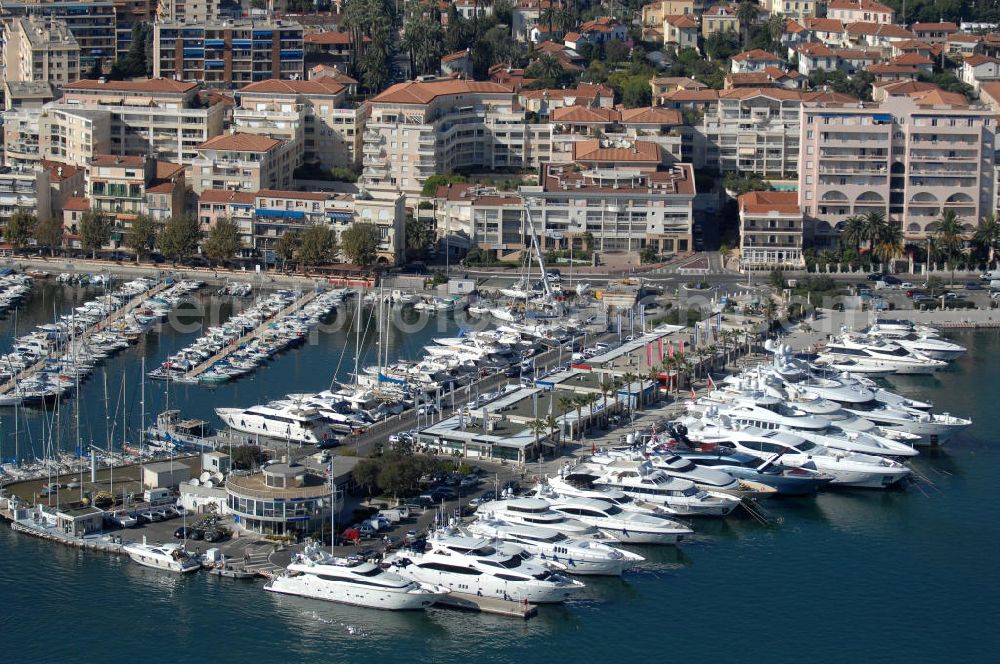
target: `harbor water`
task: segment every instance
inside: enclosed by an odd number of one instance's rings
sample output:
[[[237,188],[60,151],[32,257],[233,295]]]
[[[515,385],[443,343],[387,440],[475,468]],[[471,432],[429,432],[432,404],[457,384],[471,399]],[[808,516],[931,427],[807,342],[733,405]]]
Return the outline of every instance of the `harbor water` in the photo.
[[[996,625],[1000,578],[996,557],[1000,528],[995,490],[1000,478],[1000,408],[1000,332],[953,333],[970,351],[937,376],[893,379],[898,391],[935,401],[937,410],[972,416],[975,424],[940,450],[923,450],[912,466],[927,479],[905,490],[827,492],[815,497],[767,501],[767,508],[785,522],[770,529],[746,518],[694,522],[697,536],[680,548],[643,548],[644,566],[620,579],[587,578],[584,596],[559,607],[546,606],[529,622],[435,608],[423,613],[388,613],[265,593],[260,582],[241,582],[200,574],[181,577],[141,567],[128,560],[56,546],[0,528],[0,551],[6,573],[0,588],[0,632],[4,637],[4,662],[97,662],[156,654],[170,662],[325,661],[456,661],[471,662],[638,661],[699,662],[994,661],[1000,642]],[[344,330],[282,356],[248,378],[213,389],[190,386],[170,389],[171,405],[192,416],[210,417],[213,406],[248,405],[289,392],[324,389],[354,331]],[[123,371],[128,372],[130,408],[137,408],[138,357],[144,352],[149,366],[194,339],[198,332],[163,331],[108,363],[112,411]],[[104,396],[99,371],[82,390],[87,427],[104,431]],[[413,354],[429,338],[446,334],[433,327],[422,333],[390,334],[391,357]],[[10,445],[10,413],[4,413],[4,455]],[[342,362],[353,366],[353,351],[348,347]],[[44,318],[35,302],[31,314]]]

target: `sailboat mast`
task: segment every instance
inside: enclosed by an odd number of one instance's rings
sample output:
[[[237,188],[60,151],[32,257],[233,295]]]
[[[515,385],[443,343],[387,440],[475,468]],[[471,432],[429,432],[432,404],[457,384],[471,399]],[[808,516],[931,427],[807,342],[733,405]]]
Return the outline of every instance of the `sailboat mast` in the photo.
[[[354,364],[355,387],[360,385],[359,377],[360,339],[361,306],[363,297],[360,285],[357,294],[357,306],[355,326],[356,326],[356,338]]]

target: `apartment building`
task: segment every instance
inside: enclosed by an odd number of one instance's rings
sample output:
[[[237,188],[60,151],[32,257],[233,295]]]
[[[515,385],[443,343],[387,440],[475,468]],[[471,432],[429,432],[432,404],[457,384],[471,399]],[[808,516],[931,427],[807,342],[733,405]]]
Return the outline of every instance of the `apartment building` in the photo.
[[[0,228],[2,228],[15,213],[19,211],[33,215],[40,221],[47,221],[51,214],[49,172],[46,168],[20,168],[2,167],[0,171]]]
[[[304,163],[317,165],[323,168],[341,167],[360,168],[361,163],[364,123],[367,111],[365,106],[346,105],[347,88],[333,79],[325,77],[307,81],[289,81],[273,79],[247,85],[239,91],[239,108],[234,110],[234,121],[238,132],[262,134],[285,140],[300,140],[302,147]]]
[[[192,188],[197,193],[210,189],[226,189],[252,191],[268,188],[278,189],[291,187],[293,170],[300,164],[301,154],[294,143],[254,134],[235,133],[219,135],[203,143],[198,149],[198,156],[192,163]]]
[[[213,21],[219,18],[219,0],[159,0],[155,3],[157,20],[165,22],[182,22],[194,25]]]
[[[691,249],[693,211],[696,189],[691,164],[677,164],[670,168],[663,168],[661,149],[655,144],[637,140],[629,144],[595,141],[576,143],[576,161],[571,164],[546,164],[542,166],[539,186],[521,186],[520,192],[531,212],[536,232],[540,233],[546,246],[568,247],[570,242],[580,247],[586,232],[593,236],[596,250],[604,252],[638,252],[648,246],[659,252],[685,252]],[[500,237],[510,236],[514,229],[499,228]]]
[[[838,20],[846,24],[858,22],[889,24],[894,23],[895,10],[888,6],[875,0],[828,0],[827,5],[827,18]]]
[[[760,4],[763,9],[767,10],[770,14],[775,15],[779,14],[786,18],[800,20],[816,16],[817,3],[816,0],[763,0]]]
[[[76,40],[80,50],[80,65],[84,73],[96,63],[109,64],[116,59],[116,19],[115,6],[113,0],[22,0],[16,1],[0,0],[0,14],[13,17],[26,17],[31,16],[37,19],[46,18],[64,22]]]
[[[65,21],[49,17],[28,16],[13,18],[3,24],[5,79],[11,81],[46,82],[56,86],[62,86],[80,78],[80,47]]]
[[[269,79],[304,79],[303,29],[299,24],[285,20],[261,21],[250,19],[233,20],[218,20],[195,24],[172,21],[158,22],[154,27],[154,76],[179,80],[204,82],[206,86],[218,88],[238,88],[253,82]]]
[[[738,200],[740,225],[740,251],[739,263],[742,270],[802,269],[805,264],[802,252],[803,246],[803,214],[798,203],[798,192],[758,191],[741,195]]]
[[[525,147],[528,132],[523,124],[524,112],[517,104],[511,87],[495,83],[445,79],[406,82],[394,85],[371,100],[363,138],[364,186],[373,191],[402,192],[411,198],[418,195],[427,177],[439,173],[448,173],[458,168],[474,168],[487,170],[522,167],[525,163]]]
[[[102,153],[118,155],[137,155],[156,154],[160,159],[189,166],[198,155],[198,147],[209,139],[222,133],[225,115],[224,103],[212,103],[201,98],[198,84],[164,79],[147,79],[127,81],[109,81],[102,80],[82,80],[65,86],[63,99],[58,102],[58,107],[99,110],[111,115],[111,146]]]
[[[85,167],[95,155],[108,152],[111,145],[111,117],[109,113],[98,110],[60,106],[51,103],[41,107],[23,108],[3,113],[4,137],[4,161],[9,166],[28,169],[39,168],[43,159],[79,167]]]
[[[379,198],[333,193],[289,191],[285,190],[233,191],[213,189],[204,191],[199,195],[198,212],[199,225],[203,232],[208,232],[220,218],[229,218],[239,226],[244,248],[270,264],[278,262],[275,247],[280,238],[287,232],[300,232],[312,225],[322,224],[331,228],[338,237],[355,223],[372,223],[380,230],[380,241],[377,260],[383,264],[396,265],[405,259],[405,198],[401,195]]]
[[[51,84],[46,81],[17,81],[6,79],[2,83],[3,110],[8,111],[23,108],[38,108],[55,99],[55,92]]]
[[[629,109],[621,108],[607,109],[582,106],[568,106],[553,110],[550,116],[551,154],[545,161],[557,163],[569,163],[576,158],[575,145],[582,141],[589,141],[598,136],[607,141],[627,145],[638,139],[658,145],[661,150],[661,161],[666,164],[691,160],[690,134],[684,130],[684,118],[678,110],[655,107]]]
[[[931,226],[947,210],[953,211],[970,227],[993,208],[993,190],[995,113],[987,108],[967,106],[962,96],[933,90],[906,97],[889,97],[878,106],[858,104],[806,104],[802,110],[799,180],[802,208],[811,223],[816,244],[835,241],[837,225],[849,216],[879,211],[901,226],[907,239],[926,238]]]
[[[178,214],[183,214],[185,210],[185,178],[183,165],[160,161],[146,156],[124,156],[98,155],[91,162],[87,171],[86,186],[87,204],[90,209],[101,211],[107,219],[112,220],[112,234],[107,248],[116,249],[123,246],[125,236],[133,221],[140,215],[145,215],[162,224]]]

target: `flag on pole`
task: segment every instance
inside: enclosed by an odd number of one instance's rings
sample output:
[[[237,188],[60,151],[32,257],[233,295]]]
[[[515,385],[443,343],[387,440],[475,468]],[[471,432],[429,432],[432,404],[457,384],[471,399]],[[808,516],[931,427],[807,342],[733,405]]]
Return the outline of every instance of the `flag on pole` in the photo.
[[[648,343],[646,347],[647,361],[647,366],[652,368],[653,364],[653,347],[652,343]]]
[[[642,333],[645,333],[645,305],[640,303],[639,308],[640,329]]]
[[[622,326],[622,317],[620,311],[617,315],[617,333],[619,338],[619,342],[621,340]]]
[[[658,341],[658,356],[661,363],[664,356],[664,345],[663,338],[659,336]]]
[[[690,396],[692,401],[696,401],[696,394],[693,385],[690,388]]]
[[[693,344],[696,348],[699,344],[700,323],[696,322],[694,326],[694,339]]]
[[[672,342],[671,341],[668,345],[667,352],[668,357],[673,357],[674,355],[674,346]]]
[[[710,374],[708,374],[707,377],[707,382],[709,389],[714,390],[716,389],[716,385]]]
[[[684,353],[684,341],[685,340],[681,339],[679,341],[679,345],[678,352],[683,355]]]

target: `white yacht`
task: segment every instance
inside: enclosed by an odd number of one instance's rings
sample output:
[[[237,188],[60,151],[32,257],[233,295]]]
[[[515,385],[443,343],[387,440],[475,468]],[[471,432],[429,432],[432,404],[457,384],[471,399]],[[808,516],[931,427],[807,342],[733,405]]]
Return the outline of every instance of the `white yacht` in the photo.
[[[142,543],[129,543],[122,548],[132,560],[144,566],[177,573],[189,573],[201,569],[201,562],[185,550],[181,544],[177,543],[155,544],[147,544],[144,538]]]
[[[720,447],[746,453],[764,460],[774,459],[776,454],[780,456],[781,463],[788,466],[799,466],[806,465],[833,476],[832,485],[873,488],[884,488],[899,482],[911,474],[910,469],[901,463],[883,457],[873,456],[840,450],[834,450],[787,431],[770,431],[754,427],[741,427],[724,418],[713,421],[686,421],[687,437],[694,442],[715,449]]]
[[[954,416],[947,413],[938,414],[911,408],[882,405],[878,408],[863,410],[849,410],[872,421],[881,426],[919,436],[918,442],[938,444],[942,443],[955,434],[969,427],[972,423],[970,419]]]
[[[912,329],[903,331],[894,326],[885,326],[876,322],[864,332],[873,337],[889,340],[910,351],[915,351],[934,359],[947,361],[956,359],[967,351],[965,347],[953,342],[933,336],[924,332],[918,332]]]
[[[447,594],[448,590],[443,587],[417,582],[387,571],[374,564],[353,558],[338,558],[314,544],[306,547],[303,553],[295,556],[284,574],[276,575],[264,588],[268,591],[372,608],[391,610],[407,610],[424,609],[431,606]]]
[[[450,534],[436,534],[429,538],[424,550],[401,549],[386,557],[393,571],[401,576],[418,581],[447,587],[450,591],[535,604],[563,602],[582,590],[583,584],[534,561],[523,548],[507,543],[495,542],[485,538]]]
[[[593,538],[599,535],[597,529],[578,520],[570,518],[551,509],[547,501],[537,498],[509,498],[482,503],[475,509],[478,516],[496,518],[511,524],[519,524],[543,527],[574,537],[585,538]]]
[[[660,506],[669,513],[688,516],[726,516],[741,503],[740,499],[728,494],[699,490],[692,481],[672,477],[662,471],[654,469],[649,463],[638,464],[634,462],[615,462],[602,467],[604,473],[593,481],[594,486],[615,489],[635,498],[650,502]]]
[[[624,543],[637,544],[677,544],[682,537],[691,533],[691,529],[675,521],[637,512],[626,511],[610,502],[594,498],[562,497],[554,495],[547,498],[554,511],[598,528],[601,532]]]
[[[270,404],[253,406],[247,409],[235,408],[216,408],[217,415],[232,429],[246,433],[307,444],[314,444],[334,438],[334,433],[318,410],[311,408],[304,408],[291,404]]]
[[[468,529],[474,534],[500,539],[521,547],[542,559],[564,564],[568,573],[578,575],[604,575],[619,576],[627,569],[643,561],[643,556],[619,549],[608,544],[591,539],[575,539],[555,530],[533,526],[510,524],[498,519],[482,518],[471,524]]]
[[[687,460],[666,451],[660,451],[649,456],[648,461],[654,469],[661,470],[671,476],[692,481],[700,488],[708,490],[733,491],[739,491],[740,483],[730,475],[722,471],[700,467]],[[632,450],[613,450],[601,451],[590,457],[590,462],[604,465],[617,461],[631,461],[639,463],[647,460],[644,455]]]
[[[854,333],[845,333],[831,341],[819,352],[819,360],[826,362],[833,367],[839,369],[838,365],[845,361],[855,361],[862,367],[873,367],[879,370],[885,370],[898,374],[930,374],[947,366],[947,362],[930,358],[920,352],[909,350],[896,343],[882,339],[873,339]]]
[[[795,431],[796,434],[810,441],[835,449],[877,456],[900,457],[910,457],[917,456],[920,452],[913,447],[913,440],[906,442],[871,432],[845,431],[834,428],[827,431],[816,432],[810,431]]]

